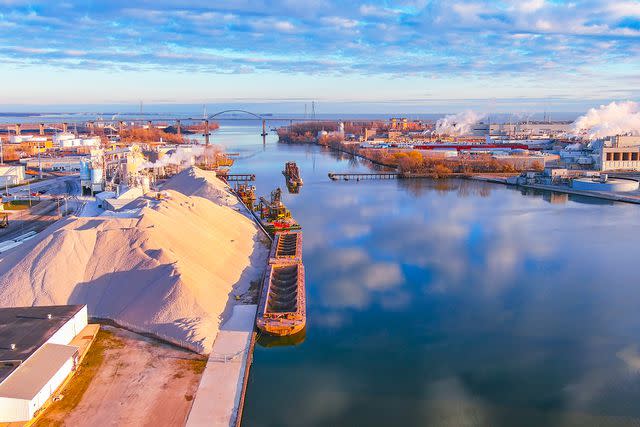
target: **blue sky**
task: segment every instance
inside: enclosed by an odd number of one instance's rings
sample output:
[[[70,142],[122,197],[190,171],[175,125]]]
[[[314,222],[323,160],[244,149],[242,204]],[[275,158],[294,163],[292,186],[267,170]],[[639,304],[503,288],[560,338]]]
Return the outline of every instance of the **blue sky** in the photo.
[[[347,112],[359,110],[437,112],[474,108],[490,111],[579,111],[604,101],[640,98],[640,1],[559,1],[555,0],[493,1],[414,1],[352,2],[332,0],[142,1],[46,1],[0,0],[0,106],[47,104],[137,104],[141,99],[147,104],[259,104],[278,109],[300,110],[307,101],[316,100],[326,111]]]

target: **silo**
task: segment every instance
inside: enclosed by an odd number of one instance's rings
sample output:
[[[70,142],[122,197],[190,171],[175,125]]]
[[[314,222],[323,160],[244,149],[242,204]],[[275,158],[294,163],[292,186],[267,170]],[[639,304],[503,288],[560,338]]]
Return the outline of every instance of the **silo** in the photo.
[[[91,188],[93,192],[102,191],[103,189],[103,169],[101,168],[95,168],[91,169]]]
[[[80,162],[80,177],[81,181],[87,181],[91,180],[91,172],[89,162],[83,160],[83,161]]]

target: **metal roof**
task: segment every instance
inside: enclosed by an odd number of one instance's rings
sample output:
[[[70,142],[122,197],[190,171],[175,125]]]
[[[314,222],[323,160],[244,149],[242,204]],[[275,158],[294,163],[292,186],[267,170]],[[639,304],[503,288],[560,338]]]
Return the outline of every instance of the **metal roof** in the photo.
[[[13,373],[0,384],[0,397],[30,400],[34,398],[69,359],[73,357],[78,351],[78,347],[65,345],[47,343],[42,346],[23,363],[15,369]]]
[[[4,381],[17,367],[3,362],[8,361],[15,361],[24,362],[70,319],[82,309],[84,305],[67,305],[61,306],[19,307],[0,308],[0,381]],[[15,349],[11,349],[11,344],[15,344]],[[51,319],[47,318],[50,313]]]

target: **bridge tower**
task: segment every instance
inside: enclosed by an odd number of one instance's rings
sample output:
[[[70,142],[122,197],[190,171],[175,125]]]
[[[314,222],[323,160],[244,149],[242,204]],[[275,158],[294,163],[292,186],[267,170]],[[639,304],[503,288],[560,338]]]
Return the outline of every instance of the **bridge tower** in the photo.
[[[210,144],[210,137],[209,124],[209,120],[205,119],[204,122],[204,130],[205,144],[208,145]]]
[[[39,126],[39,135],[44,137],[45,133],[44,123],[40,123]]]

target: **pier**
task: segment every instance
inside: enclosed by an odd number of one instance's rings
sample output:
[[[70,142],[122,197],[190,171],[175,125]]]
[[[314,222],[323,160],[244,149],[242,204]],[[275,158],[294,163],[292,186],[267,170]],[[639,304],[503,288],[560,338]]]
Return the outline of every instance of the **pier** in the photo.
[[[397,179],[401,178],[401,174],[396,172],[369,173],[335,173],[329,172],[328,177],[332,180],[368,180],[391,179]]]
[[[255,174],[230,174],[218,173],[218,177],[223,180],[227,182],[234,181],[241,181],[243,182],[253,181],[257,180]]]

